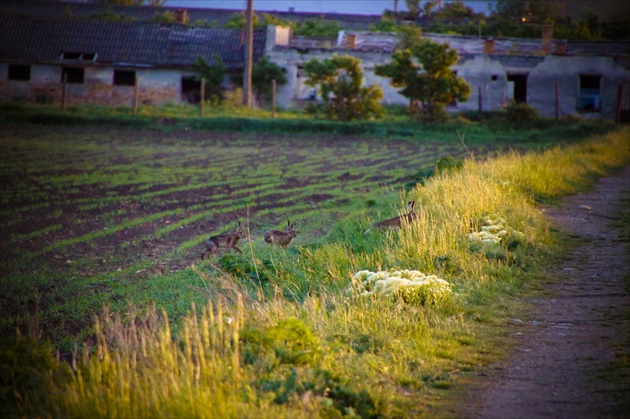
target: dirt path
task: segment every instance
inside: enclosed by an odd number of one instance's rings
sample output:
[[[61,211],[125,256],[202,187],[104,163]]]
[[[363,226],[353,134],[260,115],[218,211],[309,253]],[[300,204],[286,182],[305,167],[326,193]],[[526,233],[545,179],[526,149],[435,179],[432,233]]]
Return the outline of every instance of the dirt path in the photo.
[[[493,366],[486,389],[476,396],[466,415],[479,418],[575,418],[630,417],[630,290],[628,284],[630,265],[628,225],[619,223],[620,213],[627,212],[630,205],[630,167],[626,167],[618,176],[601,179],[591,192],[570,197],[561,206],[548,209],[547,213],[552,220],[579,242],[579,247],[555,269],[562,280],[553,287],[553,298],[533,300],[534,309],[532,320],[522,321],[514,318],[514,324],[522,324],[522,344],[512,358],[504,364]]]

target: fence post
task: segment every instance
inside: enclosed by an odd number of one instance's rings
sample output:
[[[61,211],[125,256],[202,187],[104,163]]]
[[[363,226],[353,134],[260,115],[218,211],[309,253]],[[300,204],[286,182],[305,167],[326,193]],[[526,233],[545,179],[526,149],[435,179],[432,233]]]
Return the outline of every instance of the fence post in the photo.
[[[134,93],[133,110],[133,114],[137,114],[138,109],[139,95],[139,77],[136,77],[134,89]]]
[[[67,87],[67,82],[68,74],[64,72],[63,77],[62,86],[62,90],[61,111],[65,113],[66,107]]]
[[[201,78],[200,97],[200,116],[204,116],[205,96],[205,82],[206,82],[205,78]]]
[[[558,121],[559,119],[559,93],[560,95],[559,88],[559,83],[557,80],[555,83],[555,120]]]
[[[619,84],[618,89],[618,95],[617,99],[616,108],[615,122],[620,123],[621,121],[621,114],[623,103],[623,84]]]
[[[478,89],[478,110],[481,114],[483,108],[482,105],[482,97],[481,86],[479,86]]]
[[[275,118],[276,106],[276,92],[277,86],[276,79],[273,79],[272,82],[272,118]]]

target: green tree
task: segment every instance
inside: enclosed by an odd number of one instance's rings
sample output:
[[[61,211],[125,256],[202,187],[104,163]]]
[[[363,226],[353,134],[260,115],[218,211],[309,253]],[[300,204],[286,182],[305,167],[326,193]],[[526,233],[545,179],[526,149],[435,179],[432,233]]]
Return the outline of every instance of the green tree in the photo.
[[[417,18],[420,12],[421,8],[420,6],[421,0],[405,0],[406,5],[408,10],[408,17],[412,18],[413,19]]]
[[[214,62],[213,66],[202,57],[198,57],[193,67],[199,80],[204,79],[206,80],[205,85],[205,90],[204,94],[206,98],[214,98],[219,102],[223,100],[223,96],[221,87],[224,81],[226,73],[226,68],[220,57],[215,54],[213,58]]]
[[[262,15],[254,14],[253,25],[256,28],[262,28],[271,25],[275,26],[294,27],[295,24],[284,19],[279,18],[271,14],[262,13]],[[230,16],[224,27],[228,29],[240,29],[245,28],[245,18],[244,13],[235,13]]]
[[[545,0],[498,0],[496,3],[496,16],[507,20],[524,22],[539,23],[553,21],[557,18],[559,13],[563,6],[561,2],[552,2]]]
[[[158,13],[150,20],[151,22],[162,23],[177,23],[177,17],[176,15],[173,11],[167,10],[162,13]]]
[[[105,0],[106,4],[114,6],[147,6],[158,7],[163,6],[166,0]]]
[[[246,21],[245,18],[245,14],[242,12],[232,14],[224,26],[227,29],[240,29],[245,28]],[[253,25],[255,28],[259,28],[263,26],[263,24],[260,18],[257,14],[254,14],[253,19]]]
[[[320,61],[316,59],[311,60],[305,64],[304,68],[308,78],[306,84],[319,89],[319,93],[324,103],[324,110],[328,118],[344,121],[349,121],[357,119],[378,118],[384,114],[384,109],[380,102],[384,96],[382,90],[378,85],[362,86],[363,78],[359,59],[349,56],[339,56],[335,54],[331,59]]]
[[[447,3],[439,10],[434,13],[437,17],[444,19],[456,19],[471,18],[476,16],[474,10],[464,4],[462,0],[456,0],[456,1]]]
[[[444,108],[450,103],[456,100],[467,100],[470,94],[470,86],[453,72],[450,67],[456,63],[458,59],[457,51],[450,49],[449,45],[418,38],[407,48],[399,48],[392,54],[392,62],[381,66],[376,66],[375,71],[377,75],[390,78],[392,87],[402,88],[398,93],[410,99],[409,109],[411,119],[418,114],[421,119],[427,121],[437,121],[445,115]]]
[[[304,22],[301,22],[296,25],[294,31],[295,35],[302,36],[336,38],[342,28],[338,22],[334,21],[319,19],[311,19]]]
[[[282,85],[287,83],[286,71],[276,64],[269,61],[267,57],[263,57],[253,66],[252,73],[252,84],[256,92],[257,99],[261,102],[268,102],[271,100],[272,92],[272,80],[276,80],[276,85]]]

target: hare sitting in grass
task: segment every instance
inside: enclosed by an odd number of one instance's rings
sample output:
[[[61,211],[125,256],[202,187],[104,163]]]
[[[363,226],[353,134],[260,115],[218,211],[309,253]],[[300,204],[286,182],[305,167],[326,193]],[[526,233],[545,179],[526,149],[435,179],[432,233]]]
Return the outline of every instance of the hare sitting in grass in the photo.
[[[269,230],[264,233],[264,241],[268,243],[277,245],[281,247],[286,248],[290,243],[297,235],[297,231],[295,227],[295,223],[291,224],[289,219],[285,231],[273,230]]]
[[[245,238],[245,234],[243,231],[244,224],[239,221],[238,225],[235,231],[223,233],[218,235],[212,236],[205,241],[205,251],[201,254],[201,259],[204,259],[208,255],[216,253],[220,247],[230,248],[242,253],[242,251],[236,246],[241,238]]]
[[[390,228],[401,228],[404,219],[404,223],[409,223],[416,219],[417,215],[414,209],[415,203],[414,201],[409,201],[407,204],[407,213],[402,215],[378,222],[372,224],[371,228],[377,229]],[[365,233],[371,232],[369,228]]]

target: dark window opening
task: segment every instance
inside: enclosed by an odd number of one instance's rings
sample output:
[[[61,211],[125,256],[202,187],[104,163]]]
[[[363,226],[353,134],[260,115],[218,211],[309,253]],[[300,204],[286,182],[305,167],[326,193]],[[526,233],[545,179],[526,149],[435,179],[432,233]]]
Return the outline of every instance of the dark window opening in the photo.
[[[496,81],[498,80],[498,76],[496,75],[492,75],[491,78],[492,81]]]
[[[27,65],[9,65],[9,69],[8,78],[9,80],[28,81],[31,79],[31,66]]]
[[[600,92],[601,80],[601,76],[585,75],[580,75],[580,87],[578,107],[576,110],[586,112],[597,112],[601,110],[601,97]]]
[[[188,103],[200,103],[201,99],[200,91],[201,89],[201,81],[196,79],[196,77],[192,76],[182,76],[181,91],[182,96]]]
[[[70,84],[84,84],[84,68],[68,67],[64,67],[62,70],[62,84],[67,76],[66,82]]]
[[[66,60],[75,60],[94,61],[96,58],[97,54],[95,53],[91,53],[71,52],[62,52],[61,55],[61,59]]]
[[[114,70],[113,79],[113,84],[119,86],[134,86],[136,82],[136,72],[131,70]]]
[[[65,53],[62,53],[62,59],[66,59],[70,60],[71,59],[76,60],[80,59],[81,55],[80,53],[67,52],[63,52]]]
[[[527,103],[527,74],[508,74],[507,78],[508,82],[514,82],[513,100],[517,103]]]
[[[307,76],[304,66],[297,66],[296,69],[297,69],[296,76],[298,78],[306,78]]]

